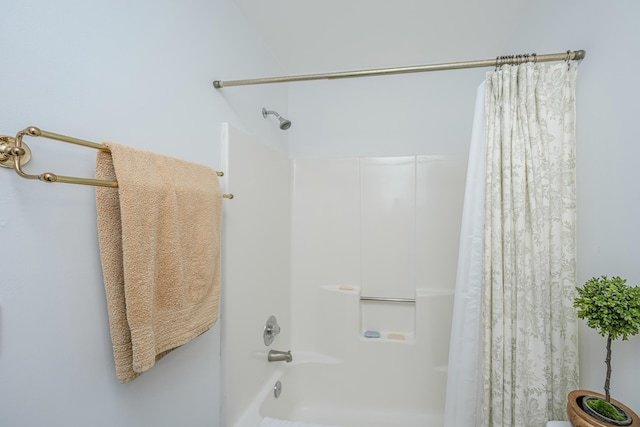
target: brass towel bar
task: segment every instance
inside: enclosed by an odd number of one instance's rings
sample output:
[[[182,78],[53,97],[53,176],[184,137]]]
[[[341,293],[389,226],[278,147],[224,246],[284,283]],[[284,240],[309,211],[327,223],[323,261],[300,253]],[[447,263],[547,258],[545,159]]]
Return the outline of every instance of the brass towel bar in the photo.
[[[28,179],[37,179],[44,182],[55,182],[116,188],[119,184],[115,181],[107,181],[94,179],[82,178],[58,175],[48,172],[43,173],[39,175],[33,175],[25,173],[22,169],[22,165],[26,164],[31,159],[31,150],[23,141],[23,137],[26,135],[34,137],[42,137],[105,151],[109,151],[108,147],[103,144],[96,143],[80,139],[42,130],[36,127],[29,127],[19,132],[15,137],[4,136],[0,136],[0,166],[8,168],[13,168],[19,176]],[[234,199],[234,194],[223,194],[223,198]],[[224,172],[216,172],[218,176],[224,176]]]

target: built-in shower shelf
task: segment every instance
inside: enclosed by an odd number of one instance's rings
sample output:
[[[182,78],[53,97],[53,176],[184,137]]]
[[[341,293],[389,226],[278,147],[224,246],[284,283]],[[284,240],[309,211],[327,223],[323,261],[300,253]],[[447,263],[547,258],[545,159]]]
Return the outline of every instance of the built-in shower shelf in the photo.
[[[363,334],[361,340],[372,343],[379,342],[403,344],[411,344],[415,343],[415,335],[403,332],[390,332],[380,331],[380,335],[379,338],[368,338]]]
[[[361,335],[365,336],[366,331],[377,331],[381,334],[379,338],[364,338],[369,340],[382,339],[389,341],[407,341],[407,338],[413,340],[415,336],[416,322],[416,303],[402,303],[361,300],[359,305],[360,317],[360,327]]]

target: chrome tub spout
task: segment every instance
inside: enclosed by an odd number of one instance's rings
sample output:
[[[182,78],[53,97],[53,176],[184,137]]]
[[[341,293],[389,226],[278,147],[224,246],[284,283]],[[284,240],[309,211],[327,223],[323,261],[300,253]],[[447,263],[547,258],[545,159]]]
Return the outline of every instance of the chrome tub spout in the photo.
[[[292,362],[293,358],[291,352],[292,351],[286,351],[270,350],[268,354],[268,361],[271,362],[279,362],[284,361],[288,363]]]

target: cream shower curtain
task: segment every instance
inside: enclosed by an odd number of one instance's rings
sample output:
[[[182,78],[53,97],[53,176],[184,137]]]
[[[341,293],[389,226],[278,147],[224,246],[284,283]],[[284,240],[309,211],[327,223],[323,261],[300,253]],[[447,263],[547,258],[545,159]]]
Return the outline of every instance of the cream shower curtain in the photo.
[[[575,85],[577,64],[562,63],[550,66],[531,64],[503,67],[486,75],[484,188],[483,212],[482,248],[472,261],[479,279],[475,284],[462,283],[459,275],[457,285],[466,288],[465,295],[473,295],[473,285],[479,298],[470,305],[470,298],[459,299],[457,290],[454,313],[464,312],[466,307],[476,308],[478,324],[465,324],[466,329],[479,331],[477,353],[456,361],[455,351],[462,349],[454,327],[452,339],[449,372],[473,365],[477,366],[474,388],[466,387],[455,374],[449,380],[447,394],[447,419],[455,409],[463,412],[446,426],[541,427],[550,419],[566,419],[566,394],[578,386],[577,313],[572,306],[576,282],[575,216]]]

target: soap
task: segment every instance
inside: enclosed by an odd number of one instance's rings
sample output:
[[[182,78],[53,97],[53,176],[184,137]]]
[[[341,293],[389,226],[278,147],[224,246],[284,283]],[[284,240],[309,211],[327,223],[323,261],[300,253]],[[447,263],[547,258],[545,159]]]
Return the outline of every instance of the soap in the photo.
[[[404,340],[405,338],[404,334],[398,333],[389,333],[387,336],[388,339],[400,340]]]
[[[364,337],[369,338],[380,338],[380,333],[381,332],[368,330],[364,332]]]
[[[355,289],[352,286],[342,285],[340,287],[339,285],[339,290],[347,290],[351,291]]]

